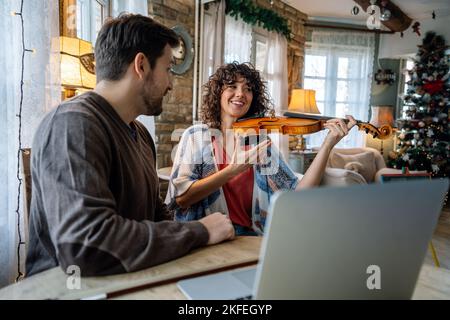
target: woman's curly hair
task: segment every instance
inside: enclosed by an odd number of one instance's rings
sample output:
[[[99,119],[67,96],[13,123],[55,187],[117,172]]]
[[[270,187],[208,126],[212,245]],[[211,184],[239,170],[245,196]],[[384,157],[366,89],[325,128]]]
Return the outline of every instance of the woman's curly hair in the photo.
[[[242,118],[245,118],[257,115],[264,116],[268,110],[274,109],[267,91],[266,85],[262,80],[259,72],[249,63],[243,63],[233,62],[219,67],[215,73],[211,75],[208,81],[203,87],[203,94],[201,110],[202,117],[202,121],[212,128],[220,128],[221,122],[221,96],[226,86],[235,82],[239,76],[243,77],[252,90],[253,98],[249,110]]]

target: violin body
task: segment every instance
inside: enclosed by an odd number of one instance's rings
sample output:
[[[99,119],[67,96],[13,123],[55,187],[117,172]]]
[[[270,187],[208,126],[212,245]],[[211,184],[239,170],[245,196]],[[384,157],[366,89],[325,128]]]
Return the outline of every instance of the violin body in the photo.
[[[260,130],[266,130],[267,133],[276,133],[296,135],[311,134],[323,130],[325,122],[333,118],[307,114],[290,112],[286,112],[284,117],[275,116],[269,117],[261,117],[242,119],[237,121],[233,124],[233,128],[236,133],[240,135],[259,134]],[[370,134],[375,138],[381,139],[385,139],[389,137],[393,130],[391,126],[387,125],[377,128],[371,124],[359,121],[357,121],[358,130],[363,130]],[[349,119],[342,119],[347,123]]]
[[[261,129],[265,130],[269,133],[277,132],[283,134],[290,134],[294,135],[307,134],[317,132],[323,129],[323,122],[310,119],[304,119],[281,117],[264,117],[260,118],[257,118],[242,120],[233,124],[234,131],[239,134],[245,134],[254,130],[257,135]]]

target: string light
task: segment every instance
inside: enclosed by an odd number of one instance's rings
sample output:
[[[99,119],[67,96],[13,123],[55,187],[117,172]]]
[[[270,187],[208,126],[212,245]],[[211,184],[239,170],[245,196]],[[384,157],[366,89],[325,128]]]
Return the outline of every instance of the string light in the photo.
[[[16,12],[12,11],[11,14],[13,16],[19,16],[21,24],[21,42],[22,46],[21,67],[20,94],[19,110],[16,116],[18,119],[18,139],[17,162],[17,167],[16,174],[18,182],[17,201],[16,211],[17,219],[18,245],[17,243],[17,273],[16,282],[22,279],[24,275],[20,269],[21,258],[20,251],[22,245],[26,245],[22,238],[21,223],[20,202],[22,183],[22,179],[20,176],[20,157],[22,150],[22,118],[23,100],[24,94],[23,90],[24,82],[24,75],[25,55],[28,51],[34,54],[37,51],[34,49],[28,49],[25,47],[24,30],[23,8],[24,0],[21,0],[20,12]]]

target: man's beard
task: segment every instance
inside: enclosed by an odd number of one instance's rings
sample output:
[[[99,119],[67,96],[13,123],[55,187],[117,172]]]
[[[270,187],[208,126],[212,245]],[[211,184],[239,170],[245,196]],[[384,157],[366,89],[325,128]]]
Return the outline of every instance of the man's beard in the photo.
[[[144,98],[145,115],[152,116],[157,116],[161,114],[162,112],[162,105],[163,97],[154,99],[145,95],[144,94],[143,100]]]
[[[143,98],[144,110],[144,114],[150,116],[157,116],[161,114],[162,112],[162,103],[164,95],[160,97],[153,96],[148,90],[148,89],[144,88],[142,96]]]

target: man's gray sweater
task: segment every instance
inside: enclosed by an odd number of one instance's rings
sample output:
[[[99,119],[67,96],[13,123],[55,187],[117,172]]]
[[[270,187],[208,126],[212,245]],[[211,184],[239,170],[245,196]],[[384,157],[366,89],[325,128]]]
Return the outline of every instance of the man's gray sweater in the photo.
[[[63,103],[45,117],[37,130],[33,141],[31,166],[32,176],[32,196],[30,214],[30,232],[26,266],[28,276],[59,265],[65,270],[69,265],[78,265],[83,276],[112,274],[133,271],[152,266],[182,256],[194,248],[206,244],[208,240],[208,232],[200,222],[184,222],[166,221],[172,218],[159,196],[158,178],[155,167],[155,157],[153,140],[147,130],[137,120],[127,125],[104,98],[92,91]]]

